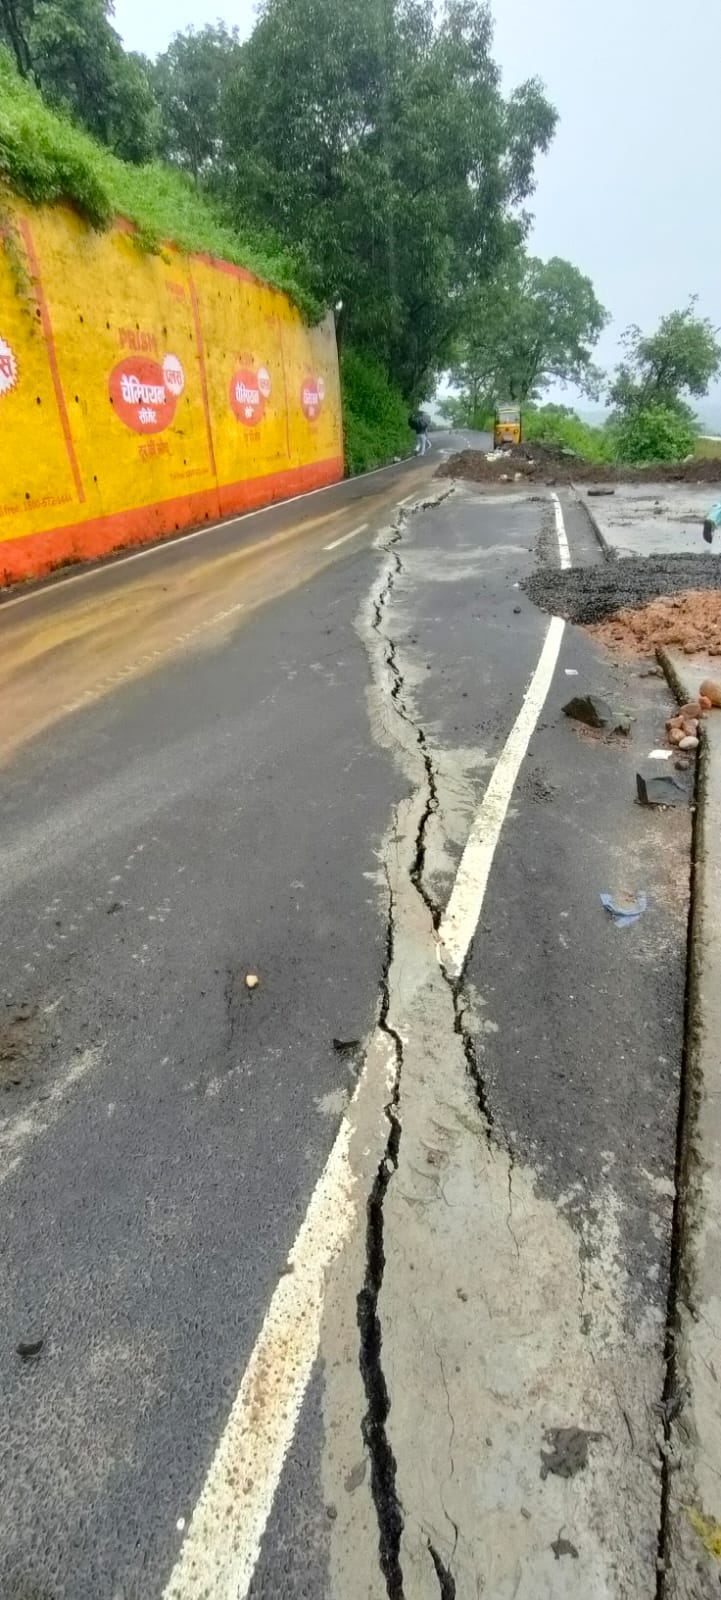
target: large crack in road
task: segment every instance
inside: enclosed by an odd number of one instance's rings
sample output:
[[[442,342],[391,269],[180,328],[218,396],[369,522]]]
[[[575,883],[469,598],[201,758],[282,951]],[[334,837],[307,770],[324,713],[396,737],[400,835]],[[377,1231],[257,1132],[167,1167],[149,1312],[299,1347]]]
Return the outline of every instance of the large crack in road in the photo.
[[[396,808],[381,860],[388,907],[387,961],[376,1045],[371,1044],[363,1089],[355,1105],[351,1158],[359,1194],[366,1194],[365,1225],[344,1252],[328,1283],[322,1345],[326,1373],[324,1487],[332,1511],[330,1591],[349,1600],[426,1600],[485,1592],[524,1600],[620,1594],[653,1600],[660,1489],[653,1404],[664,1383],[654,1318],[640,1319],[631,1349],[624,1317],[627,1286],[619,1233],[619,1202],[610,1165],[582,1229],[573,1223],[572,1208],[541,1195],[534,1170],[516,1158],[496,1128],[475,1049],[477,1018],[460,976],[448,975],[438,958],[439,903],[425,859],[429,824],[443,827],[443,806],[435,783],[436,751],[418,712],[399,640],[398,611],[414,605],[414,514],[401,520],[382,543],[383,565],[358,623],[371,663],[370,715],[375,738],[392,751],[412,787]],[[559,1436],[584,1440],[583,1471],[545,1469],[548,1440]]]

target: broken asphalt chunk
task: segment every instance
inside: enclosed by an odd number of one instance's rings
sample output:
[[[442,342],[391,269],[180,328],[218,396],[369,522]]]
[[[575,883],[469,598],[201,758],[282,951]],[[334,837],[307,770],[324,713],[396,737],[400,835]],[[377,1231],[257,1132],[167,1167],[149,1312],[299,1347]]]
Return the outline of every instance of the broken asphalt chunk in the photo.
[[[577,1560],[579,1556],[578,1548],[569,1540],[565,1539],[562,1535],[563,1530],[561,1529],[556,1540],[551,1543],[551,1548],[553,1551],[556,1560],[560,1560],[562,1556],[569,1556]]]
[[[611,707],[600,697],[594,695],[574,696],[563,708],[563,714],[573,720],[578,721],[592,728],[605,728],[613,721],[613,713]]]
[[[687,802],[688,798],[685,786],[669,774],[646,776],[638,772],[636,776],[638,803],[645,806],[675,806]]]
[[[16,1347],[16,1353],[25,1361],[30,1361],[36,1359],[41,1353],[44,1343],[44,1337],[39,1337],[35,1339],[25,1340],[19,1341]]]

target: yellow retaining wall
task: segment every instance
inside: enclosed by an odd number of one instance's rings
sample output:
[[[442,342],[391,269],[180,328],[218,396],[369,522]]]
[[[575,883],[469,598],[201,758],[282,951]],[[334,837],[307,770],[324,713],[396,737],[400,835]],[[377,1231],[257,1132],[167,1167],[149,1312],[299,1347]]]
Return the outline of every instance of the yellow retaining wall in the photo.
[[[234,265],[168,248],[160,256],[143,253],[125,225],[98,235],[66,207],[38,210],[18,204],[0,259],[0,584],[42,574],[63,563],[92,557],[339,480],[344,472],[338,364],[333,317],[310,329],[286,297]]]

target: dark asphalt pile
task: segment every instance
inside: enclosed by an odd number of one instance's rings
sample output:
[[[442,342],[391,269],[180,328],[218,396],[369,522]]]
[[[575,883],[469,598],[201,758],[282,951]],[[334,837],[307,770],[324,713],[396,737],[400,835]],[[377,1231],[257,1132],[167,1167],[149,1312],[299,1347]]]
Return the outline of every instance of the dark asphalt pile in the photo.
[[[526,481],[548,484],[591,483],[721,483],[721,459],[695,458],[688,462],[638,467],[631,467],[594,463],[555,447],[534,443],[512,447],[491,461],[483,451],[467,450],[452,456],[438,468],[436,476],[443,478],[461,478],[478,483],[497,484],[505,479],[513,481],[517,473]]]
[[[657,558],[628,558],[609,561],[587,567],[576,567],[566,571],[548,568],[539,569],[523,585],[532,601],[541,608],[579,626],[599,622],[621,610],[642,607],[660,597],[680,594],[687,591],[721,591],[721,560],[709,560],[707,555],[670,555]]]

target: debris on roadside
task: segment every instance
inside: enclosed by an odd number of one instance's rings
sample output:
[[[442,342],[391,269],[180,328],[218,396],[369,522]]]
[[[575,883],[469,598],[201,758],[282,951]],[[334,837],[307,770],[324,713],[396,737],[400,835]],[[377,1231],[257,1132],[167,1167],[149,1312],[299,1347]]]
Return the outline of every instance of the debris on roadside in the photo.
[[[683,706],[666,721],[667,736],[670,745],[685,751],[698,749],[700,741],[699,736],[700,721],[711,709],[712,701],[706,696],[700,695],[698,701],[689,703]]]
[[[721,654],[721,594],[717,592],[688,591],[680,594],[661,596],[638,608],[622,606],[608,617],[591,625],[589,630],[596,639],[614,652],[626,656],[652,654],[658,647],[671,645],[689,655],[704,654],[713,656]]]
[[[44,1343],[44,1337],[27,1340],[20,1340],[16,1346],[16,1352],[24,1362],[31,1361],[37,1359],[43,1349]]]
[[[245,979],[246,989],[253,990],[259,986],[260,980],[256,974],[252,973],[247,973]]]
[[[626,711],[614,712],[610,705],[601,697],[593,694],[587,694],[573,697],[563,708],[563,712],[570,720],[577,722],[594,731],[606,730],[609,735],[618,734],[629,736],[632,718]]]
[[[688,803],[688,793],[683,784],[670,775],[648,776],[637,772],[637,795],[639,804],[650,807],[675,806]]]
[[[720,474],[719,461],[713,458],[692,458],[683,462],[655,464],[646,467],[590,461],[566,448],[533,441],[531,445],[523,443],[492,452],[468,449],[451,456],[438,467],[436,476],[442,478],[460,478],[479,483],[509,481],[511,474],[518,474],[531,481],[570,483],[613,484],[638,483],[718,483]]]
[[[574,1559],[579,1559],[579,1550],[571,1541],[563,1537],[563,1527],[559,1531],[557,1539],[552,1542],[550,1547],[553,1551],[556,1560],[560,1560],[564,1556],[570,1556]]]
[[[549,561],[542,563],[523,585],[530,599],[542,609],[573,624],[587,627],[602,644],[621,657],[651,656],[662,645],[694,646],[700,653],[721,655],[721,559],[710,560],[704,554],[684,555],[675,554],[661,557],[628,557],[562,570]]]
[[[635,924],[648,908],[648,900],[645,892],[641,892],[637,896],[623,895],[615,897],[608,893],[600,893],[601,904],[612,917],[616,927],[626,927]]]
[[[573,697],[563,708],[564,715],[589,727],[598,729],[608,727],[613,718],[613,713],[611,708],[605,700],[592,694]]]
[[[712,708],[721,708],[721,680],[705,679],[700,686],[699,695],[700,700],[708,700],[709,704],[708,709]]]

